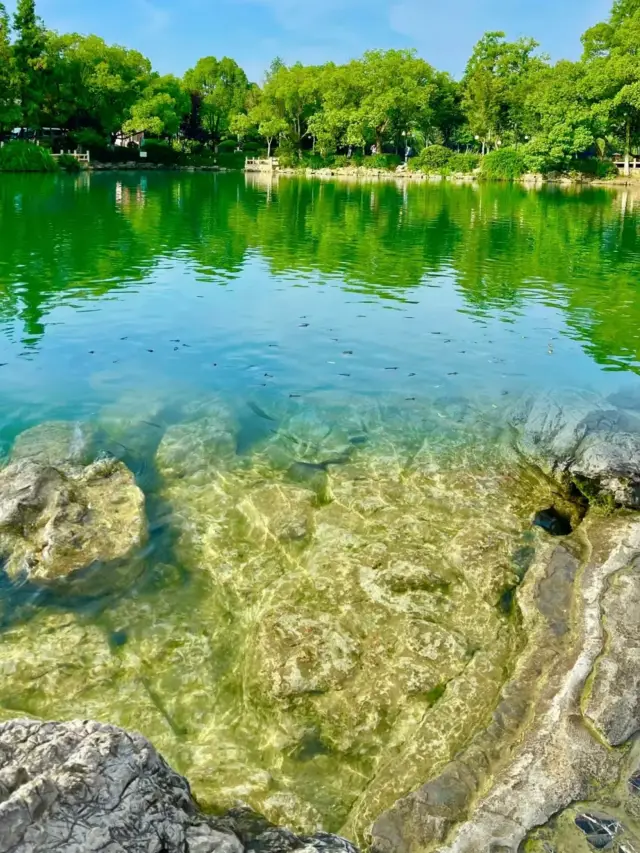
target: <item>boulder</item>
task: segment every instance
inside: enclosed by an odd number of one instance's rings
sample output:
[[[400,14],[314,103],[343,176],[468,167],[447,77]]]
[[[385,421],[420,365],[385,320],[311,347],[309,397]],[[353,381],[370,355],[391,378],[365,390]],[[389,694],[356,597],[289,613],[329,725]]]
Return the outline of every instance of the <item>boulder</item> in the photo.
[[[523,398],[510,412],[509,420],[518,429],[518,442],[522,451],[564,482],[571,481],[590,499],[600,499],[604,496],[611,502],[631,508],[640,508],[640,417],[593,393],[570,390]]]
[[[636,519],[588,519],[582,532],[586,547],[580,561],[567,550],[568,545],[551,546],[529,571],[518,596],[529,642],[502,694],[490,725],[473,739],[440,774],[381,814],[373,827],[373,849],[382,853],[412,853],[419,850],[437,850],[441,853],[478,853],[482,851],[518,853],[531,831],[543,826],[577,802],[588,812],[607,806],[607,793],[617,787],[610,799],[619,807],[619,786],[629,788],[634,777],[624,765],[628,752],[608,747],[626,742],[640,729],[637,670],[637,627],[640,596],[640,574],[634,569],[640,557],[640,524]],[[571,819],[572,845],[585,832]],[[557,851],[588,848],[558,845]],[[549,847],[527,845],[526,850],[545,850]],[[604,737],[594,733],[595,724]]]
[[[50,582],[67,576],[98,561],[105,562],[124,558],[143,542],[146,536],[146,524],[143,494],[135,484],[133,476],[123,463],[112,459],[101,459],[84,468],[62,469],[39,461],[25,459],[12,463],[0,471],[0,553],[4,558],[6,571],[14,576],[24,573],[32,580]]]
[[[90,721],[59,723],[19,719],[0,724],[0,852],[7,853],[48,853],[54,849],[62,853],[86,853],[99,850],[105,853],[243,853],[277,853],[305,848],[323,853],[358,853],[348,841],[325,833],[303,838],[274,825],[247,809],[237,808],[218,818],[204,816],[191,796],[187,780],[175,773],[144,737],[115,727]]]
[[[37,425],[20,433],[15,440],[11,453],[11,460],[31,459],[45,465],[63,466],[67,464],[81,464],[87,462],[94,436],[91,427],[80,422],[58,421],[49,421]]]

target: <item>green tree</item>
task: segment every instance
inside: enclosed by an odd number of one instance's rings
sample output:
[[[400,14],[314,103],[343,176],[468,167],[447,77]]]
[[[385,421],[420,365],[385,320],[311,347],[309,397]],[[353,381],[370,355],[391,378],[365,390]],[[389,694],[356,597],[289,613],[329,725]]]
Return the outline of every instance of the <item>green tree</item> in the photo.
[[[15,37],[13,48],[17,78],[17,92],[21,110],[22,127],[40,127],[40,106],[42,98],[42,61],[45,44],[45,32],[42,22],[36,15],[35,0],[18,0],[13,22]]]
[[[12,128],[20,121],[20,107],[17,101],[18,83],[13,52],[10,42],[10,28],[9,19],[4,6],[0,1],[0,135]]]
[[[500,142],[507,141],[517,143],[523,139],[526,122],[525,108],[528,94],[532,87],[535,74],[544,65],[544,58],[535,54],[538,44],[531,38],[522,38],[514,42],[507,42],[503,32],[489,32],[476,44],[466,69],[463,81],[463,107],[471,130],[481,143],[483,153]],[[508,134],[507,140],[502,138]]]
[[[235,61],[226,57],[219,60],[214,57],[204,57],[197,62],[195,67],[186,72],[184,79],[185,87],[193,94],[199,114],[201,124],[209,139],[217,144],[225,133],[229,131],[232,117],[242,111],[249,87],[249,83],[245,73]]]
[[[623,146],[626,176],[630,174],[630,157],[633,145],[640,140],[640,3],[636,0],[619,0],[614,5],[609,21],[597,25],[586,32],[583,37],[586,89],[592,100],[595,115],[605,123],[607,132]]]
[[[191,101],[180,80],[172,75],[159,76],[155,75],[141,94],[140,98],[133,104],[130,111],[131,117],[124,123],[123,128],[126,132],[137,132],[144,131],[155,136],[172,136],[176,135],[185,116],[189,113]]]

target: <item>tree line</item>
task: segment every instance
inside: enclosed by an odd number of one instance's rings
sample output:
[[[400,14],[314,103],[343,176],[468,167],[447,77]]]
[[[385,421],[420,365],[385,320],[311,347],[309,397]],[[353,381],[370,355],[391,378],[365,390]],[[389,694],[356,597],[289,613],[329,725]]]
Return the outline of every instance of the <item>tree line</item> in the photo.
[[[503,32],[489,32],[476,44],[461,81],[433,67],[411,50],[373,50],[345,64],[287,65],[276,58],[258,86],[232,58],[202,57],[180,78],[155,72],[149,60],[138,51],[107,43],[96,35],[63,34],[47,29],[36,13],[35,0],[20,0],[11,21],[0,1],[0,135],[6,136],[16,127],[32,133],[45,128],[60,128],[88,147],[112,142],[118,132],[137,133],[170,141],[185,150],[226,145],[250,148],[259,145],[296,159],[311,151],[322,157],[411,149],[417,151],[436,145],[463,152],[486,152],[502,148],[517,148],[533,171],[567,168],[576,158],[622,152],[627,162],[640,141],[640,0],[615,0],[608,20],[588,29],[582,36],[583,53],[580,60],[551,62],[531,37],[509,41]]]

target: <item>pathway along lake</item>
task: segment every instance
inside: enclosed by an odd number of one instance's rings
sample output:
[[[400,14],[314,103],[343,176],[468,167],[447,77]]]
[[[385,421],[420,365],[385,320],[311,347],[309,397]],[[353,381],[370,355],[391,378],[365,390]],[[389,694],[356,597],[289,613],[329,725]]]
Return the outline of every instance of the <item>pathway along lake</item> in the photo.
[[[348,184],[245,176],[151,172],[62,176],[2,176],[0,183],[0,461],[29,452],[60,465],[89,463],[99,455],[122,459],[145,494],[149,540],[127,558],[77,573],[58,583],[41,583],[19,569],[0,573],[0,715],[96,719],[142,731],[190,782],[200,802],[214,810],[243,799],[275,820],[305,829],[341,830],[360,840],[377,812],[434,774],[485,723],[524,643],[511,595],[536,551],[531,515],[554,501],[553,488],[515,449],[508,413],[525,394],[571,389],[640,404],[640,195],[596,189],[531,191],[519,186]]]

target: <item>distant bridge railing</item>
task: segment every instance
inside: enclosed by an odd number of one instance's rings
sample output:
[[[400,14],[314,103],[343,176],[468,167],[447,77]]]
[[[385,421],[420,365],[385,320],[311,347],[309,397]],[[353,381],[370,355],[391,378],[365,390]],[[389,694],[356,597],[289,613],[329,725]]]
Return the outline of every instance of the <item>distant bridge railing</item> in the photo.
[[[262,159],[258,158],[246,158],[245,163],[245,171],[271,172],[277,169],[279,165],[279,159],[271,157]]]
[[[623,156],[619,155],[615,155],[612,159],[613,163],[620,169],[624,169],[625,165],[625,161]],[[631,157],[629,163],[630,169],[640,169],[640,157],[634,157]]]
[[[90,163],[90,156],[89,152],[84,153],[80,153],[76,150],[77,151],[71,151],[65,152],[64,150],[58,153],[52,154],[53,158],[58,158],[64,155],[73,157],[80,162]]]

